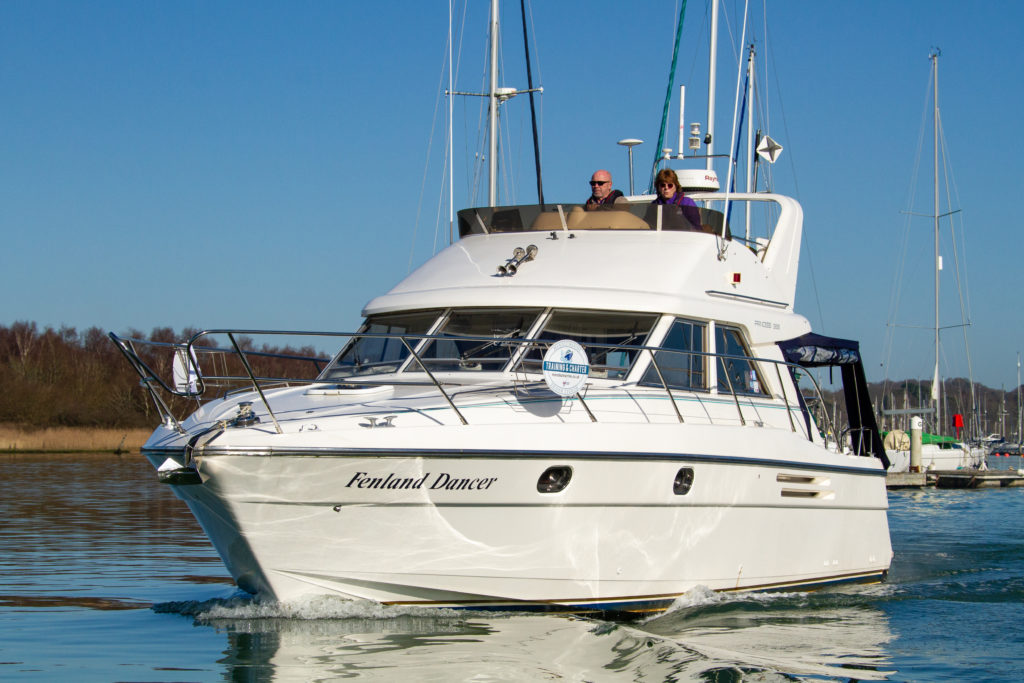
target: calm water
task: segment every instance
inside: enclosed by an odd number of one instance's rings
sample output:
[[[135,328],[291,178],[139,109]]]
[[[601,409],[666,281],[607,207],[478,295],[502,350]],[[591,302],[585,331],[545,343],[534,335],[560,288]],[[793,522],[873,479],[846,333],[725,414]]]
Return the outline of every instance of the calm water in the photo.
[[[623,624],[583,618],[429,612],[323,600],[288,606],[258,604],[236,593],[220,562],[184,506],[157,479],[140,456],[5,456],[0,462],[0,681],[303,681],[348,679],[423,681],[772,681],[809,680],[976,681],[1021,680],[1024,667],[1024,489],[892,492],[890,519],[896,557],[887,584],[826,592],[722,597],[697,591],[660,618]]]

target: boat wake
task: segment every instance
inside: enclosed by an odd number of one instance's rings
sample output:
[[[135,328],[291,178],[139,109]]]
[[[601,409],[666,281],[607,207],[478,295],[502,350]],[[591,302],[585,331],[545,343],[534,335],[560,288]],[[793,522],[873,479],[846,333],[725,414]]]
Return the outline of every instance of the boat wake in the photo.
[[[644,618],[638,624],[649,624],[667,620],[692,619],[697,616],[708,614],[720,614],[725,612],[745,610],[755,606],[780,608],[792,606],[805,607],[810,594],[805,592],[717,592],[701,585],[692,589],[680,597],[664,612]]]
[[[263,620],[282,619],[295,620],[392,619],[412,616],[439,619],[463,618],[466,613],[461,611],[410,606],[389,606],[367,600],[352,600],[329,595],[314,596],[289,602],[281,602],[260,599],[246,594],[239,594],[224,598],[217,598],[201,601],[188,601],[160,603],[153,606],[154,611],[162,613],[176,613],[194,618],[201,623],[223,620]]]

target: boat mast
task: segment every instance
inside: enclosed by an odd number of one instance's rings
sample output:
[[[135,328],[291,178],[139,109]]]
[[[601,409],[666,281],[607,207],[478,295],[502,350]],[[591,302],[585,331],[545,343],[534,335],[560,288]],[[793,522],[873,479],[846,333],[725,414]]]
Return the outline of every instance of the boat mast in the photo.
[[[488,204],[491,208],[497,205],[498,160],[499,135],[498,114],[498,106],[516,95],[525,93],[544,92],[542,87],[519,90],[508,87],[499,88],[497,83],[498,75],[499,13],[499,0],[491,0],[489,27],[490,49],[490,77],[489,91],[484,93],[449,91],[450,95],[486,97],[489,101],[489,149],[487,153],[489,183]],[[540,192],[540,184],[538,180],[538,189]]]
[[[498,142],[497,115],[498,101],[497,84],[498,62],[497,58],[499,29],[498,22],[498,0],[492,0],[491,5],[490,36],[490,75],[489,106],[489,207],[497,206],[497,160]]]
[[[939,247],[939,193],[938,164],[938,133],[939,125],[937,59],[940,53],[936,48],[930,56],[932,62],[933,78],[933,150],[934,210],[933,214],[934,222],[934,250],[935,254],[934,297],[935,322],[934,329],[934,345],[935,361],[932,388],[932,397],[935,406],[936,422],[936,433],[942,434],[941,384],[939,371],[940,349],[940,329],[939,302],[941,259]]]

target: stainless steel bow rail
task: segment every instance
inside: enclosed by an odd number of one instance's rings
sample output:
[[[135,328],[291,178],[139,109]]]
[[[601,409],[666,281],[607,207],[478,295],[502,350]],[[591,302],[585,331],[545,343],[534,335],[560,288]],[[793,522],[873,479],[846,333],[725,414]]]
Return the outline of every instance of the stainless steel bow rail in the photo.
[[[507,376],[512,392],[543,384],[524,375],[540,373],[522,369],[529,350],[545,351],[554,340],[540,339],[413,334],[248,330],[207,330],[198,333],[185,343],[171,343],[125,338],[110,332],[109,336],[141,378],[140,382],[152,399],[165,426],[186,433],[163,396],[172,396],[195,400],[199,403],[242,391],[255,391],[279,434],[282,430],[264,393],[264,388],[301,384],[366,388],[380,386],[433,386],[464,425],[469,423],[455,402],[451,388],[472,386],[475,382],[442,381],[428,367],[431,363],[466,364],[467,357],[422,358],[422,350],[430,340],[469,342],[510,349],[508,357],[499,357],[503,368],[512,368],[496,374]],[[684,358],[684,373],[709,361],[716,363],[741,425],[764,426],[757,413],[759,401],[764,405],[780,400],[788,417],[790,429],[813,441],[814,423],[822,424],[821,435],[827,443],[838,447],[848,431],[837,432],[826,410],[816,411],[815,420],[810,415],[813,405],[825,406],[819,384],[802,366],[779,360],[673,349],[653,346],[580,343],[590,355],[597,351],[599,356],[615,351],[634,354],[632,364],[626,368],[601,364],[590,365],[593,370],[629,369],[647,353],[658,382],[645,381],[611,384],[608,388],[660,387],[669,400],[678,422],[685,422],[678,403],[681,395],[702,404],[705,418],[713,422],[712,414],[704,402],[709,398],[722,395],[721,387],[672,387],[659,356]],[[386,375],[358,374],[361,365],[341,366],[352,375],[329,375],[331,358],[249,350],[238,339],[253,336],[300,337],[339,339],[347,341],[335,358],[341,358],[356,340],[376,338],[399,341],[409,356],[388,362],[395,370]],[[746,392],[735,386],[729,370],[729,361],[748,363],[763,379],[766,368],[773,368],[776,381],[773,394],[762,380],[760,393]],[[194,386],[174,386],[152,368],[162,351],[180,355],[194,378]],[[257,375],[250,361],[255,358],[294,362],[310,369],[310,377],[280,377]],[[809,395],[798,390],[790,397],[783,371],[800,373],[811,382]],[[584,397],[589,385],[569,400],[578,400],[593,423],[599,421]],[[237,358],[245,374],[228,374],[226,358]],[[208,345],[208,339],[216,335],[226,336],[232,347],[226,348]],[[427,381],[414,379],[413,374],[421,369]],[[502,388],[489,383],[486,388],[492,391]],[[224,389],[213,396],[212,388]]]

